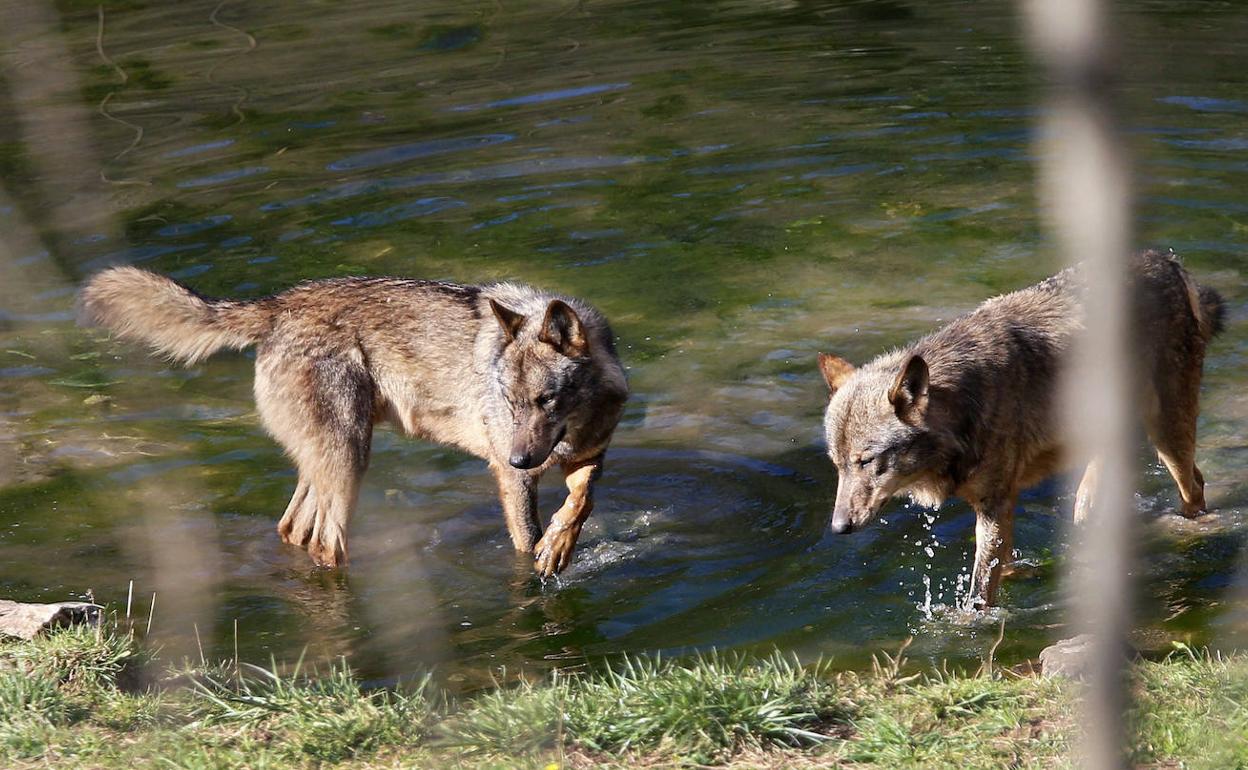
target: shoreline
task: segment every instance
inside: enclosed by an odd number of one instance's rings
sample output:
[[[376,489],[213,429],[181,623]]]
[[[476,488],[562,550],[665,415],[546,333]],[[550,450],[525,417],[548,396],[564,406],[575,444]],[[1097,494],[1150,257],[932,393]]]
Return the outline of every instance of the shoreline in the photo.
[[[297,663],[289,671],[232,660],[172,666],[127,633],[79,626],[27,641],[0,641],[0,759],[6,767],[133,768],[159,761],[173,768],[271,768],[338,767],[360,770],[396,767],[533,768],[632,767],[1071,767],[1078,742],[1078,685],[1068,680],[1023,674],[986,663],[976,673],[938,670],[910,673],[903,655],[880,654],[872,672],[837,671],[828,660],[804,665],[777,652],[762,658],[720,652],[670,659],[653,656],[625,657],[589,674],[560,673],[455,699],[436,689],[429,676],[391,688],[366,689],[343,662]],[[1248,653],[1201,653],[1178,643],[1165,660],[1133,662],[1132,761],[1136,766],[1233,767],[1248,763]]]

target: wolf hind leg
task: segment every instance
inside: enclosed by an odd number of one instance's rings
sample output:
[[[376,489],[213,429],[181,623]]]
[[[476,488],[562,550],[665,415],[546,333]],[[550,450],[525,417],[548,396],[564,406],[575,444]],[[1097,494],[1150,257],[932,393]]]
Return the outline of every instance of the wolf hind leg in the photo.
[[[314,523],[306,544],[309,555],[316,564],[331,568],[344,567],[348,559],[347,528],[357,502],[359,489],[363,470],[354,471],[349,468],[324,468],[314,483],[316,498]]]
[[[1188,450],[1163,449],[1159,447],[1158,452],[1159,457],[1175,481],[1179,489],[1182,504],[1181,509],[1182,515],[1192,519],[1208,509],[1204,494],[1204,477],[1194,462],[1194,447]]]
[[[296,463],[300,473],[295,492],[277,528],[284,542],[305,546],[315,563],[336,568],[347,561],[347,526],[356,503],[361,478],[368,465],[376,400],[374,385],[360,357],[349,350],[333,356],[315,358],[271,353],[258,357],[256,372],[256,401],[263,423]]]
[[[1200,365],[1198,361],[1196,367],[1178,375],[1178,379],[1167,383],[1164,392],[1159,393],[1158,409],[1149,411],[1146,428],[1161,460],[1176,483],[1182,500],[1181,513],[1191,519],[1207,509],[1204,494],[1205,479],[1195,463],[1196,427],[1200,379]]]
[[[280,538],[285,543],[302,547],[306,546],[311,536],[316,517],[315,493],[305,476],[301,471],[296,488],[284,514],[278,524],[277,529]]]

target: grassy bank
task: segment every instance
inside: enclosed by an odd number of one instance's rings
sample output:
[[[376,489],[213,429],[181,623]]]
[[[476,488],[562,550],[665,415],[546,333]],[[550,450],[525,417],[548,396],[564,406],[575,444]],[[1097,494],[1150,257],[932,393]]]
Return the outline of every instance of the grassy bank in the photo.
[[[781,656],[755,660],[719,655],[675,661],[638,657],[584,676],[555,675],[539,683],[503,688],[458,701],[441,696],[427,679],[393,689],[365,690],[344,665],[294,666],[286,673],[234,662],[170,670],[125,636],[70,629],[39,641],[0,643],[0,766],[124,768],[464,767],[657,767],[723,764],[735,767],[1068,767],[1077,727],[1076,690],[1069,684],[1003,673],[903,675],[901,665],[887,657],[873,674],[838,673],[825,663],[802,667]],[[1142,766],[1248,768],[1248,655],[1220,658],[1183,652],[1161,662],[1137,663],[1133,673],[1139,704],[1133,716],[1135,761]]]

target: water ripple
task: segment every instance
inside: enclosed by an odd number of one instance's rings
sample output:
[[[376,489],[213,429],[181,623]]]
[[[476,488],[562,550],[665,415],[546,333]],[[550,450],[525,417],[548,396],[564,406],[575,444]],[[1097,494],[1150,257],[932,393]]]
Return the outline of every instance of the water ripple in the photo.
[[[611,83],[560,89],[507,98],[484,103],[454,106],[447,109],[450,111],[459,112],[544,103],[554,101],[626,89],[632,84],[624,81],[623,83]]]
[[[505,133],[432,140],[388,147],[356,154],[328,164],[326,168],[332,171],[351,171],[400,164],[413,159],[479,148],[507,142],[514,140],[516,135]]]
[[[149,245],[132,247],[108,253],[89,260],[83,264],[83,270],[89,273],[116,264],[123,264],[147,261],[164,255],[204,248],[207,244],[201,242],[196,243],[177,245]]]
[[[1217,112],[1248,113],[1248,103],[1239,100],[1225,99],[1197,96],[1181,96],[1160,97],[1156,100],[1161,103],[1184,106],[1197,111],[1206,112]]]
[[[215,215],[194,222],[171,224],[158,230],[156,234],[166,237],[174,237],[196,233],[219,226],[232,220],[232,215]]]
[[[445,197],[420,198],[407,203],[393,206],[378,212],[367,212],[350,216],[330,222],[336,226],[375,227],[394,222],[428,215],[450,209],[462,207],[467,205],[464,201]]]
[[[693,169],[688,172],[693,175],[732,174],[768,170],[786,168],[796,166],[817,164],[837,159],[836,155],[817,155],[813,156],[797,156],[759,161],[723,164]]]
[[[167,158],[177,158],[195,155],[230,146],[235,143],[235,139],[223,139],[190,146],[166,152],[160,157]]]
[[[176,186],[180,188],[190,188],[214,185],[268,172],[268,166],[253,166],[224,171],[202,177],[195,178],[178,182]]]
[[[330,202],[358,196],[427,185],[489,181],[535,175],[626,166],[653,160],[644,156],[595,155],[556,157],[510,162],[471,169],[407,176],[349,182],[318,192],[285,201],[275,201],[260,206],[261,211],[272,212],[302,206]]]

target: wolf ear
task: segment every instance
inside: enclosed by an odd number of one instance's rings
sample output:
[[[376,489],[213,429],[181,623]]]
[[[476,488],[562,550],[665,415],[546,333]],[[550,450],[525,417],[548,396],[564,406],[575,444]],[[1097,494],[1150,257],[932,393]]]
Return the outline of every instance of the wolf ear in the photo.
[[[539,335],[539,340],[552,346],[563,355],[572,358],[584,357],[588,350],[588,344],[584,326],[574,309],[566,303],[556,299],[549,302]]]
[[[504,332],[507,342],[512,342],[526,318],[525,316],[509,309],[491,298],[488,303]]]
[[[910,356],[889,392],[888,398],[900,420],[913,426],[922,420],[926,413],[928,404],[929,376],[928,366],[921,356],[915,354]]]
[[[846,360],[839,357],[821,352],[817,355],[819,368],[831,394],[839,390],[856,370],[854,366]]]

